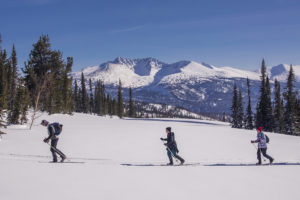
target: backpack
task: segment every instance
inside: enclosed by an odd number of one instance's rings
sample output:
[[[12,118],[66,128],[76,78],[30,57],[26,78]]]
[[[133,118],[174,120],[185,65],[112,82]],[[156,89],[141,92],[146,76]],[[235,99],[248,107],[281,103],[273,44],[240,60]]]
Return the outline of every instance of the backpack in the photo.
[[[62,129],[63,125],[58,123],[53,123],[52,126],[54,127],[55,133],[53,133],[57,136],[61,134],[60,133],[62,132]]]
[[[269,137],[265,134],[266,139],[266,143],[269,143],[270,141]]]

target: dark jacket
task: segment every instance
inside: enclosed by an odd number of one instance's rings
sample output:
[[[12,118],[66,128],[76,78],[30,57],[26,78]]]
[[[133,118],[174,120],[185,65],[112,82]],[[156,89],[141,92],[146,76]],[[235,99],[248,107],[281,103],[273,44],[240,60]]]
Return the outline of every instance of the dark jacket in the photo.
[[[177,147],[177,144],[175,140],[175,134],[173,132],[169,132],[171,133],[168,133],[167,138],[163,138],[164,141],[167,141],[166,145],[170,150],[174,150],[178,153],[179,151]]]

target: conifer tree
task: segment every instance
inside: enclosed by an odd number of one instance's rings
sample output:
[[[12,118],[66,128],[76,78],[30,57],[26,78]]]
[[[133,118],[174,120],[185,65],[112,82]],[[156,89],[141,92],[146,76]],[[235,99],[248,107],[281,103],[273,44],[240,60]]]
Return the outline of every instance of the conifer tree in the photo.
[[[128,116],[134,118],[132,117],[136,117],[135,110],[134,101],[133,103],[132,94],[132,89],[130,86],[129,91],[129,112]]]
[[[38,43],[33,44],[33,48],[30,53],[29,59],[25,65],[23,72],[25,76],[25,84],[30,92],[31,100],[34,110],[31,119],[30,130],[34,122],[36,113],[40,109],[43,111],[48,109],[49,107],[48,97],[49,95],[48,91],[50,91],[48,86],[51,82],[52,76],[53,78],[55,71],[51,68],[53,68],[52,55],[50,40],[48,35],[42,35],[37,42]]]
[[[112,102],[112,115],[117,115],[117,103],[116,99],[113,99]]]
[[[281,97],[281,88],[280,84],[276,78],[275,80],[275,93],[274,110],[274,131],[278,133],[282,133],[284,129],[284,123],[283,114],[284,110],[283,105],[283,101]]]
[[[284,123],[285,123],[284,127],[284,131],[286,134],[293,135],[300,135],[299,126],[299,121],[297,113],[297,108],[296,101],[297,103],[296,97],[297,99],[297,94],[294,89],[294,85],[295,77],[292,65],[291,64],[287,82],[286,91],[284,94],[284,98],[286,102],[285,106],[284,117]]]
[[[236,83],[234,83],[233,96],[232,100],[232,104],[231,108],[232,114],[231,113],[232,120],[231,122],[232,128],[237,128],[239,127],[238,120],[238,92]]]
[[[123,103],[122,90],[122,85],[121,80],[119,80],[118,93],[118,108],[117,113],[118,111],[118,115],[121,119],[123,117],[124,109]]]
[[[13,124],[19,124],[19,121],[21,113],[21,103],[23,96],[22,86],[21,88],[20,84],[17,89],[17,94],[15,98],[16,98],[15,103],[13,107],[13,109],[11,113],[11,117],[9,122]]]
[[[266,80],[266,101],[265,99],[266,103],[264,109],[265,109],[265,113],[264,120],[265,118],[264,125],[264,130],[267,131],[272,132],[274,127],[274,120],[272,104],[271,97],[271,93],[269,77],[267,75]]]
[[[238,109],[237,107],[238,112],[237,116],[238,126],[237,128],[243,128],[244,116],[244,112],[243,101],[241,88],[238,93]]]
[[[93,80],[89,79],[89,83],[90,95],[90,113],[93,113],[94,111],[94,97],[93,92],[92,81]]]
[[[9,112],[8,115],[8,122],[11,123],[12,123],[11,118],[12,111],[14,110],[13,105],[14,107],[16,97],[17,95],[17,81],[18,77],[17,68],[17,59],[15,47],[13,44],[12,52],[10,60],[11,61],[10,64],[11,64],[9,72],[8,89],[9,92],[8,101],[9,102],[8,107]]]
[[[251,95],[250,82],[248,78],[247,77],[247,81],[248,95],[248,99],[247,114],[245,118],[245,128],[251,130],[253,129],[253,114],[251,104]]]
[[[62,91],[63,101],[63,113],[71,113],[72,111],[72,77],[69,77],[69,73],[72,71],[73,59],[72,57],[68,57],[67,60],[67,62],[64,68],[63,73],[63,81],[62,79],[63,85]]]
[[[6,70],[7,59],[6,56],[7,56],[6,51],[1,48],[2,43],[1,34],[0,37],[0,128],[6,128],[6,122],[2,119],[4,118],[5,110],[7,107],[7,87]],[[0,134],[5,134],[4,132],[0,131]]]
[[[261,126],[263,126],[263,118],[264,114],[263,111],[266,90],[265,88],[266,82],[266,68],[264,59],[263,59],[261,67],[261,81],[260,92],[260,96],[258,104],[256,110],[256,127]]]
[[[88,106],[89,102],[86,88],[84,75],[82,71],[81,78],[81,112],[86,113],[88,113],[88,109],[89,111]]]
[[[73,109],[75,112],[79,112],[79,105],[80,105],[79,101],[80,97],[79,99],[78,85],[76,80],[74,80],[74,93],[73,91],[74,105],[73,103],[74,107]]]
[[[271,98],[271,91],[270,86],[269,79],[266,73],[266,67],[264,59],[262,62],[261,71],[261,79],[260,96],[257,108],[256,117],[256,127],[261,126],[263,127],[265,131],[270,131],[270,133],[273,129],[274,124],[273,121],[273,114]]]
[[[9,65],[7,58],[7,54],[5,50],[1,50],[0,53],[0,110],[2,110],[4,112],[8,107],[8,101],[7,103],[8,97],[8,84],[7,73]]]

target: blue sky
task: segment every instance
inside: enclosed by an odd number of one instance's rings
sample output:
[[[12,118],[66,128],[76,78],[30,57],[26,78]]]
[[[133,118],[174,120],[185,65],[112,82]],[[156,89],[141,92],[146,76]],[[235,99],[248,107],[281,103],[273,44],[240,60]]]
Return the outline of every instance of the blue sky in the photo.
[[[300,64],[300,1],[295,0],[184,0],[102,0],[0,0],[0,31],[3,41],[2,47],[10,50],[13,42],[16,46],[19,62],[19,66],[23,68],[23,63],[27,60],[30,50],[41,34],[49,34],[53,49],[60,49],[66,56],[74,56],[74,71],[90,65],[96,65],[119,56],[133,58],[154,57],[168,63],[183,60],[201,61],[218,66],[231,66],[249,70],[258,69],[261,61],[264,57],[268,66],[281,63],[292,64]]]

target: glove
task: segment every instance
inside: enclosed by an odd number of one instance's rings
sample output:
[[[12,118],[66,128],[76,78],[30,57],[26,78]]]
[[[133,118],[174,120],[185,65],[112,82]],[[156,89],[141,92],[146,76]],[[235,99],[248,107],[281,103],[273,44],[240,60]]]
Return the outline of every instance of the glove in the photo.
[[[159,139],[163,141],[163,138],[161,138]]]
[[[46,143],[50,142],[49,141],[46,137],[43,141]]]
[[[166,145],[168,144],[164,143],[165,146],[168,146]]]
[[[251,141],[251,143],[254,143],[254,141]]]

